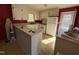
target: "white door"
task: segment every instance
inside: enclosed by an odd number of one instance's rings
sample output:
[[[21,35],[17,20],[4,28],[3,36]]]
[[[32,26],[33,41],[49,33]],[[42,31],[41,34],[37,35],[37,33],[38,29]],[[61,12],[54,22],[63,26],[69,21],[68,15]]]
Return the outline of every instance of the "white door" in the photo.
[[[56,34],[57,25],[58,21],[58,17],[49,17],[47,20],[47,28],[46,33],[50,35],[55,36]]]
[[[73,25],[74,25],[75,15],[76,15],[76,11],[73,11],[69,12],[63,12],[61,13],[60,22],[59,26],[58,35],[65,34],[63,33],[68,31],[70,26]]]

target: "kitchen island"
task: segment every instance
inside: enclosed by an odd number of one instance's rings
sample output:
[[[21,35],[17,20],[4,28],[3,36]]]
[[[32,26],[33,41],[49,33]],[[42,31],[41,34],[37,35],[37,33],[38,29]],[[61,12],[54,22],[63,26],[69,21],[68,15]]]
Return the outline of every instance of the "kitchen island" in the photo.
[[[38,55],[39,53],[39,49],[40,43],[42,39],[42,32],[40,28],[39,29],[39,24],[35,24],[33,27],[33,24],[14,24],[14,29],[15,27],[14,31],[15,29],[16,41],[19,46],[20,46],[23,51],[24,54],[31,55]]]

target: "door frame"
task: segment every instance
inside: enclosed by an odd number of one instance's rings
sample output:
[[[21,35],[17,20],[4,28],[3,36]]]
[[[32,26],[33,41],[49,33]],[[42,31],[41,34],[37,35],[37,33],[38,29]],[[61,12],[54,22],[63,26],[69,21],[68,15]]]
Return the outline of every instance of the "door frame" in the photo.
[[[62,20],[63,14],[68,14],[72,13],[74,17],[72,17],[73,21],[72,22],[73,27],[74,26],[76,15],[77,11],[69,11],[67,12],[61,12],[60,15],[60,20],[59,24],[58,33],[59,35],[60,26],[61,28],[62,22],[61,24]]]

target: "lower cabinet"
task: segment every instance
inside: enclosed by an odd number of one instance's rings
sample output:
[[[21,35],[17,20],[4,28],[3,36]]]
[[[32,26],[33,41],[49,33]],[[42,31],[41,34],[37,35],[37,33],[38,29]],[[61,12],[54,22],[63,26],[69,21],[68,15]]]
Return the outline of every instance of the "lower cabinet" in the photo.
[[[56,42],[55,51],[55,55],[58,51],[58,53],[66,55],[79,55],[79,45],[70,41],[60,38],[57,37]]]
[[[24,54],[29,54],[27,55],[31,54],[31,38],[30,40],[31,37],[22,31],[15,27],[15,29],[16,41],[17,43],[23,51]]]
[[[37,55],[39,52],[39,46],[42,39],[42,33],[41,32],[36,34],[36,35],[31,36],[26,33],[23,31],[15,27],[15,31],[16,39],[17,44],[20,46],[23,51],[24,54],[29,55]]]

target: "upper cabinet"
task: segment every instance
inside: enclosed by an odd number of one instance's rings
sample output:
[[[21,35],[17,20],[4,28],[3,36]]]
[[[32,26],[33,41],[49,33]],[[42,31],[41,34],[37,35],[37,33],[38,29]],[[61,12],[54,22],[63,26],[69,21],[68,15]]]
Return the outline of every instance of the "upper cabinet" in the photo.
[[[48,17],[59,16],[59,9],[57,8],[52,8],[54,9],[49,9],[38,12],[41,13],[39,15],[40,19],[47,18]]]
[[[40,14],[39,15],[40,19],[47,18],[48,16],[48,11],[42,11],[38,13]]]
[[[54,9],[50,9],[48,12],[48,17],[57,16],[59,16],[59,9],[57,8],[52,8]]]

